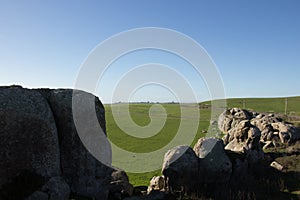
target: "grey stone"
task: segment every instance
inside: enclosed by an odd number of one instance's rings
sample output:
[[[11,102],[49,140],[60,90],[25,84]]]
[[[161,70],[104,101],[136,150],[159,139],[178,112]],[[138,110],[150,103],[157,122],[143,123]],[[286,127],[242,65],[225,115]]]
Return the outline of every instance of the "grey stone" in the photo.
[[[3,184],[8,183],[22,171],[27,170],[47,178],[60,175],[60,152],[56,126],[51,110],[46,100],[39,92],[32,90],[24,89],[21,87],[0,87],[0,161],[0,190]]]
[[[244,110],[238,108],[226,109],[219,117],[218,124],[219,129],[223,132],[226,133],[238,126],[241,121],[245,120],[249,120],[252,125],[257,127],[261,132],[261,141],[264,142],[277,140],[276,136],[277,134],[281,144],[291,144],[299,140],[300,140],[300,132],[298,128],[290,124],[285,122],[280,118],[273,113],[269,114],[261,114]],[[227,146],[227,144],[233,139],[227,136],[224,138],[224,142]],[[279,143],[276,141],[277,145]]]
[[[26,200],[48,200],[48,194],[45,193],[40,191],[35,191],[37,192],[32,193],[30,196],[25,199]],[[66,198],[65,200],[67,200]]]
[[[251,119],[252,115],[250,112],[237,108],[230,108],[232,109],[227,109],[222,113],[220,115],[218,119],[218,126],[221,131],[225,133],[226,133],[231,129],[236,126],[239,122],[243,120],[247,120]]]
[[[120,197],[120,199],[121,199],[127,196],[131,196],[133,193],[133,185],[129,183],[129,180],[127,175],[124,171],[119,169],[114,169],[116,170],[112,172],[111,177],[110,187],[109,191],[112,196],[116,196],[115,197],[115,199],[119,199],[117,198],[116,197]]]
[[[211,183],[223,183],[229,181],[232,171],[232,165],[230,160],[226,154],[224,149],[224,145],[222,139],[212,138],[200,138],[194,147],[195,154],[200,158],[199,167],[199,174],[200,172],[199,182],[206,183],[204,184]]]
[[[281,171],[285,170],[285,167],[276,161],[274,161],[269,165],[279,171]]]
[[[245,154],[247,157],[249,163],[255,163],[261,160],[263,160],[264,156],[264,154],[261,147],[260,142],[261,133],[259,129],[251,124],[249,120],[243,120],[235,127],[228,132],[227,141],[225,148],[227,150]]]
[[[184,187],[186,191],[193,190],[196,185],[197,181],[198,173],[198,165],[199,159],[196,155],[194,151],[188,146],[177,146],[170,150],[165,154],[163,163],[162,172],[165,178],[166,182],[166,189],[170,191],[180,188]]]
[[[278,133],[280,140],[283,144],[290,144],[295,142],[299,140],[300,140],[300,132],[298,128],[290,124],[289,124],[282,122],[276,122],[271,124],[274,130]]]
[[[91,142],[97,142],[94,147],[93,152],[98,152],[103,157],[108,156],[107,160],[111,160],[110,146],[101,146],[103,141],[95,139],[94,134],[97,129],[95,126],[100,125],[105,134],[105,126],[104,109],[99,99],[92,95],[81,91],[75,91],[68,89],[61,89],[59,90],[52,90],[48,91],[42,90],[42,94],[46,97],[50,105],[55,119],[58,131],[61,160],[61,166],[63,177],[71,188],[71,191],[80,195],[91,197],[101,196],[102,197],[108,194],[110,178],[113,169],[103,164],[93,157],[83,144],[78,133],[78,126],[75,126],[73,117],[74,111],[72,108],[73,95],[75,95],[78,101],[77,103],[79,115],[86,119],[81,119],[82,134],[86,135],[86,139]],[[94,112],[88,102],[93,100],[93,108],[96,112],[99,123],[91,123],[96,116],[93,115]],[[110,165],[109,161],[105,164]],[[102,138],[101,139],[106,140],[106,138]]]
[[[70,193],[70,189],[68,184],[66,183],[62,177],[53,177],[42,187],[42,191],[48,193],[49,197],[49,200],[67,200],[69,197]]]

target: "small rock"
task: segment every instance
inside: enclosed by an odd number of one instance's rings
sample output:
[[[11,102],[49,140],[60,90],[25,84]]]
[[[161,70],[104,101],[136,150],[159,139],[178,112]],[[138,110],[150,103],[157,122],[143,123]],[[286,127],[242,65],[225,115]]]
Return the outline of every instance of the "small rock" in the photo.
[[[269,165],[272,167],[280,171],[282,171],[286,168],[283,166],[279,163],[275,161],[274,161]]]
[[[165,188],[165,181],[164,176],[154,176],[150,181],[150,185],[149,185],[147,190],[147,194],[151,194],[149,193],[154,190],[163,191]]]

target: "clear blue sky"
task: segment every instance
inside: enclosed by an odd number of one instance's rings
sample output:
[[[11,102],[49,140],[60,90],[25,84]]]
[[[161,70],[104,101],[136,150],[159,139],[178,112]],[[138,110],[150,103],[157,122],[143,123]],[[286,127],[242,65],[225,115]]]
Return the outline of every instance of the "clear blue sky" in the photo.
[[[162,27],[176,30],[190,36],[205,48],[216,64],[222,77],[227,97],[263,97],[300,95],[300,1],[296,0],[238,0],[220,1],[210,0],[178,1],[172,0],[166,1],[156,0],[148,1],[144,0],[112,1],[49,1],[29,0],[25,1],[5,0],[0,0],[0,85],[20,84],[26,87],[45,87],[56,88],[73,87],[76,77],[81,65],[91,51],[101,42],[114,34],[134,28],[147,27]],[[123,70],[144,62],[162,62],[178,68],[181,64],[183,74],[189,78],[199,100],[209,99],[209,95],[203,81],[195,78],[188,65],[176,58],[166,59],[173,56],[163,53],[146,51],[142,53],[146,59],[136,59],[141,57],[138,52],[135,56],[129,56],[114,64],[116,69],[111,69],[99,84],[98,94],[103,101],[109,102],[112,90],[111,86]],[[174,100],[166,89],[151,85],[133,94],[132,100],[151,100],[163,101]]]

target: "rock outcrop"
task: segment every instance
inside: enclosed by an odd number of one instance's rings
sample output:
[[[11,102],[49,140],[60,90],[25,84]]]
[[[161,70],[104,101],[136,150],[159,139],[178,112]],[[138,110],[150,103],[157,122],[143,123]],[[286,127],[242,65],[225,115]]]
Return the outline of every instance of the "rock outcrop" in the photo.
[[[8,87],[0,87],[0,200],[13,199],[68,199],[71,193],[97,199],[107,199],[109,194],[114,193],[130,193],[132,187],[125,177],[126,173],[108,166],[111,155],[109,146],[95,147],[96,152],[107,158],[108,163],[102,163],[92,156],[90,152],[86,149],[77,133],[77,128],[74,123],[74,118],[72,112],[72,95],[78,95],[78,99],[82,101],[80,105],[80,113],[86,118],[83,130],[88,142],[89,136],[96,130],[90,122],[91,117],[94,117],[85,106],[85,97],[95,99],[95,107],[97,121],[105,134],[105,121],[104,108],[99,99],[91,94],[81,91],[75,91],[68,89],[61,90],[39,89],[25,89],[19,86],[12,86]],[[104,141],[99,141],[99,144],[108,144]],[[119,176],[115,174],[123,174]]]
[[[229,150],[235,152],[244,154],[247,158],[247,160],[251,163],[255,163],[263,159],[264,155],[264,154],[261,147],[260,142],[261,133],[259,129],[251,124],[249,120],[244,120],[239,122],[236,126],[228,131],[228,132],[224,137],[225,150]]]
[[[231,109],[227,109],[222,113],[220,115],[218,119],[218,126],[221,131],[225,133],[226,133],[231,129],[236,126],[240,122],[244,120],[250,120],[252,117],[252,113],[248,112],[248,111],[237,108],[233,108]]]
[[[205,185],[216,185],[228,182],[231,176],[232,170],[232,164],[228,156],[226,155],[223,142],[221,139],[213,138],[200,138],[192,150],[189,146],[177,146],[170,150],[165,154],[163,163],[162,172],[164,176],[166,183],[164,190],[169,191],[181,191],[187,193],[191,193],[196,191],[200,188]],[[155,176],[152,180],[156,180]],[[150,187],[152,187],[150,183]]]
[[[192,190],[196,187],[198,175],[199,163],[199,159],[196,155],[192,148],[188,146],[177,146],[170,150],[165,154],[162,169],[162,174],[164,175],[166,182],[166,189],[170,191],[177,190],[181,190],[188,191]]]
[[[251,123],[255,126],[257,126],[261,131],[261,141],[265,143],[265,147],[276,146],[280,144],[288,144],[300,139],[300,133],[297,133],[299,130],[295,127],[291,125],[286,123],[281,119],[272,114],[267,115],[263,114],[258,114],[255,118],[251,119]]]
[[[218,124],[219,129],[223,132],[228,134],[233,129],[237,129],[238,126],[240,126],[240,122],[244,120],[248,120],[252,125],[258,128],[261,132],[260,141],[265,144],[264,149],[272,146],[276,146],[280,144],[291,144],[299,140],[300,140],[300,132],[298,128],[284,121],[279,117],[273,114],[266,114],[248,111],[237,108],[226,109],[219,117]]]
[[[14,185],[18,185],[17,181],[21,181],[22,177],[26,176],[26,179],[32,176],[38,175],[47,179],[61,175],[59,141],[54,117],[47,101],[39,92],[32,90],[24,89],[20,87],[0,87],[0,161],[0,193],[3,200],[11,197],[17,199],[23,198],[16,193],[18,192],[13,190]],[[30,195],[25,190],[23,195]],[[28,188],[29,193],[34,188]],[[31,184],[35,187],[35,182]]]
[[[225,193],[230,199],[236,198],[236,194],[231,194],[233,189],[237,194],[242,190],[248,191],[248,187],[257,188],[260,192],[260,187],[273,178],[268,176],[269,171],[273,172],[271,166],[283,172],[284,167],[277,163],[273,162],[270,167],[262,149],[261,143],[265,141],[271,142],[275,139],[285,144],[289,144],[295,141],[299,140],[299,130],[290,124],[284,122],[273,115],[266,115],[235,108],[224,111],[220,116],[218,122],[218,127],[225,135],[223,139],[213,138],[200,138],[193,149],[187,146],[177,146],[167,152],[164,157],[162,169],[162,173],[166,183],[163,190],[159,185],[160,176],[153,177],[148,188],[148,193],[166,191],[173,194],[180,193],[180,197],[186,195],[192,198],[193,195],[203,195],[213,199],[223,199]],[[291,152],[298,152],[298,145],[288,150]],[[246,197],[242,193],[240,198],[251,198],[248,192]],[[257,178],[260,182],[257,187]]]
[[[199,182],[202,182],[203,184],[216,183],[223,183],[229,181],[231,174],[232,170],[232,166],[231,162],[229,158],[225,153],[223,141],[221,139],[213,138],[200,138],[194,147],[194,151],[199,158]]]
[[[264,154],[260,145],[261,131],[255,126],[251,124],[250,120],[252,115],[250,112],[237,109],[231,109],[221,115],[219,119],[219,126],[226,134],[223,140],[216,138],[200,138],[195,145],[193,151],[190,147],[184,146],[178,146],[168,151],[165,155],[163,163],[162,172],[166,180],[166,190],[171,191],[175,188],[178,190],[184,188],[183,192],[200,191],[204,188],[208,189],[212,187],[219,187],[219,185],[228,183],[232,180],[238,180],[252,170],[254,166],[264,160]],[[223,124],[220,122],[227,122]]]
[[[91,155],[83,144],[77,132],[72,113],[72,99],[73,95],[80,95],[79,99],[87,99],[90,97],[95,99],[95,109],[99,119],[99,123],[104,131],[105,133],[105,127],[104,108],[99,99],[90,94],[80,91],[75,91],[68,89],[62,89],[58,90],[41,90],[43,95],[46,97],[52,111],[56,124],[58,134],[60,149],[60,166],[62,171],[62,175],[73,191],[84,196],[96,196],[108,195],[107,187],[110,181],[108,174],[112,174],[113,170],[100,162]],[[90,132],[94,132],[93,125],[88,122],[93,117],[85,110],[85,104],[82,104],[81,114],[86,117],[85,124],[86,122],[86,129],[85,134],[88,138]],[[105,152],[106,156],[110,157],[110,149],[106,149]],[[99,145],[100,147],[101,141],[100,140]],[[104,190],[100,189],[104,187]]]

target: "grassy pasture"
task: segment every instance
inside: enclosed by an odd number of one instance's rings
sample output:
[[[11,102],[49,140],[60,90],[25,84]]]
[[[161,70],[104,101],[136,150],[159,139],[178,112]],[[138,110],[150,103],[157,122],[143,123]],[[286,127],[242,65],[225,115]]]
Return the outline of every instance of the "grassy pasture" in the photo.
[[[104,105],[106,110],[106,117],[107,133],[109,138],[114,144],[123,149],[131,152],[142,153],[151,152],[161,148],[168,144],[174,137],[177,133],[181,120],[181,116],[180,104],[160,104],[165,109],[166,117],[166,121],[162,129],[156,134],[147,138],[138,138],[127,134],[117,125],[112,112],[112,109],[119,111],[117,114],[124,114],[123,109],[127,109],[125,104],[114,104],[110,105]],[[227,99],[227,107],[238,107],[256,111],[259,112],[269,112],[283,114],[285,113],[285,106],[286,98],[245,98],[243,99]],[[140,126],[146,126],[152,121],[149,115],[149,111],[153,104],[146,104],[129,104],[129,114],[134,123]],[[205,132],[209,126],[211,118],[211,102],[202,102],[197,107],[199,108],[200,120],[196,135],[190,145],[193,146],[198,139],[205,136]],[[160,175],[160,170],[150,172],[144,173],[128,173],[130,180],[130,182],[136,186],[141,185],[148,185],[150,179],[155,175]],[[300,116],[300,97],[289,97],[287,103],[287,115]],[[119,120],[126,120],[127,116],[123,116],[119,115]],[[183,104],[182,106],[190,106],[187,104]],[[195,107],[191,107],[188,109],[196,109]],[[155,115],[155,112],[151,114]]]

